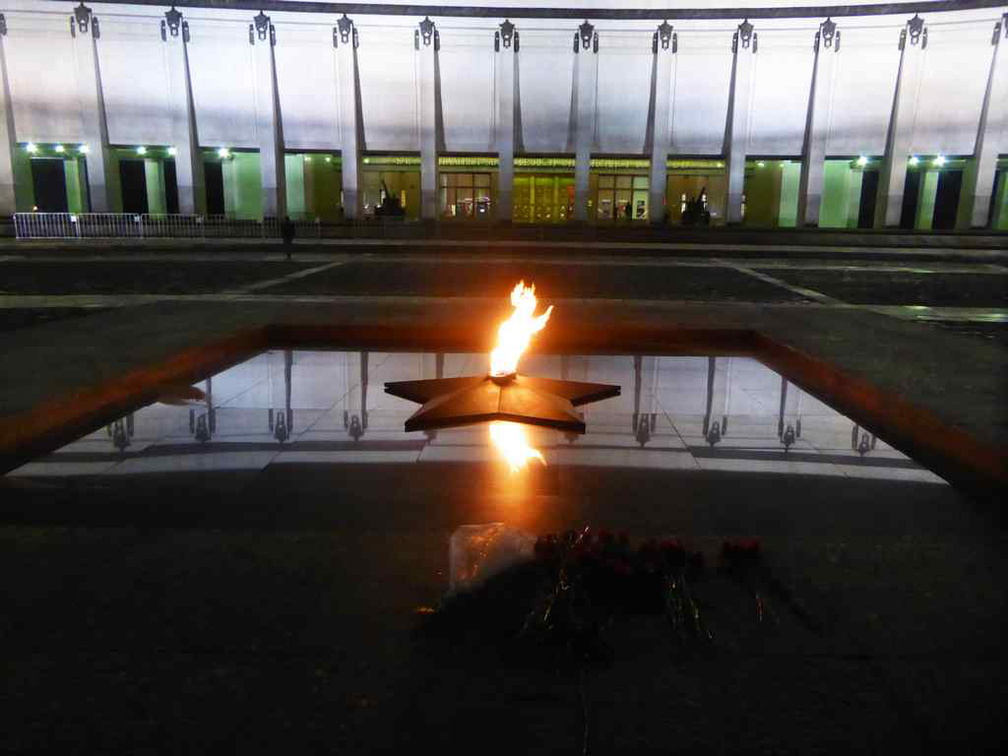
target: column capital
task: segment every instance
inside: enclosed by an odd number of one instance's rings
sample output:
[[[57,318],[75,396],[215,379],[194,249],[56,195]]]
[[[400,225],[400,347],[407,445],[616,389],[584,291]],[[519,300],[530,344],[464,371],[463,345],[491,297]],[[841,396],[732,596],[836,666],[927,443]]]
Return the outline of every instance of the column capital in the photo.
[[[426,15],[425,18],[419,23],[418,28],[414,33],[415,50],[420,50],[421,46],[428,47],[433,43],[435,52],[440,49],[440,42],[439,33],[434,22]]]
[[[653,54],[657,54],[659,50],[671,50],[673,54],[677,53],[677,35],[674,31],[674,27],[665,20],[657,28],[653,34],[652,43],[652,50]]]
[[[816,32],[814,40],[814,51],[818,52],[821,46],[826,49],[831,49],[835,52],[838,52],[840,47],[840,33],[835,22],[828,16],[825,21],[821,23],[818,31]]]
[[[496,52],[500,52],[502,42],[505,49],[511,48],[513,42],[515,54],[519,49],[519,34],[515,25],[507,18],[499,27],[494,36],[494,48]]]
[[[740,47],[747,50],[751,47],[752,54],[757,52],[757,36],[752,23],[746,18],[739,25],[733,35],[732,44],[732,50],[733,54],[737,54]]]
[[[911,46],[915,46],[919,44],[922,50],[926,48],[927,44],[927,27],[923,19],[917,13],[915,16],[908,20],[904,28],[900,30],[899,45],[899,49],[904,50],[908,36]]]
[[[7,26],[5,16],[3,13],[0,13],[0,36],[7,36]]]
[[[995,22],[991,42],[992,46],[997,46],[1002,36],[1008,39],[1008,13],[1004,13],[999,21]],[[5,33],[5,30],[1,33]]]

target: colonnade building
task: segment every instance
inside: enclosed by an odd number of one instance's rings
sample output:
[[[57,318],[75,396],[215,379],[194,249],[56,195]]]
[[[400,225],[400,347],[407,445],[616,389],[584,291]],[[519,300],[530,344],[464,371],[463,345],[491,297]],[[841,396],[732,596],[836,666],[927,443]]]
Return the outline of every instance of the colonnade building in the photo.
[[[568,223],[690,223],[876,228],[1008,228],[1008,6],[984,0],[842,4],[774,0],[692,8],[681,2],[555,0],[547,7],[518,2],[466,0],[435,6],[287,1],[78,3],[43,0],[7,0],[0,9],[0,212],[107,212],[297,218],[329,222],[384,215],[463,222]]]

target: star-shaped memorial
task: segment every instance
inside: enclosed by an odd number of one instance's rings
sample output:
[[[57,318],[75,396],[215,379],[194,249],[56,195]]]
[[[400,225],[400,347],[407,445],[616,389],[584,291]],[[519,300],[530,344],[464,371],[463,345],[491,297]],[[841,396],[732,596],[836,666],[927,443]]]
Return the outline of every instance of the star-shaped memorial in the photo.
[[[620,386],[616,385],[550,379],[516,374],[501,376],[483,375],[385,383],[386,393],[423,405],[405,423],[406,432],[454,427],[492,421],[506,421],[546,427],[583,434],[586,429],[583,418],[575,407],[620,395]]]

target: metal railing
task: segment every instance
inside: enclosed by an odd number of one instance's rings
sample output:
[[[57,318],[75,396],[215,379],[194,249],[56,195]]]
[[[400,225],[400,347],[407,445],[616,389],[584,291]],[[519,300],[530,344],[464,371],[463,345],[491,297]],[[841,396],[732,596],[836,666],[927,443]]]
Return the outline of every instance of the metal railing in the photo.
[[[213,239],[218,238],[279,238],[280,224],[277,218],[255,219],[239,219],[228,216],[214,215],[32,212],[14,214],[13,219],[16,239],[132,238],[164,239],[169,238]],[[297,238],[321,238],[323,225],[317,220],[293,220]]]

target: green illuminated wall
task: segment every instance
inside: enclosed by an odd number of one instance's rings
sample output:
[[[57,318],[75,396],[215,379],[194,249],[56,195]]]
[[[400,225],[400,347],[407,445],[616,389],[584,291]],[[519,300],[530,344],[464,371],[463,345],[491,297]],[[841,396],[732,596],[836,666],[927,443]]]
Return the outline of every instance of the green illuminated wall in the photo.
[[[165,181],[163,165],[163,161],[156,159],[147,159],[144,161],[148,209],[148,214],[165,214],[167,211]]]
[[[780,207],[781,191],[781,172],[774,163],[765,163],[761,168],[757,162],[746,166],[744,189],[746,203],[743,223],[748,226],[771,227],[776,225]]]
[[[223,161],[222,167],[224,190],[225,214],[240,219],[262,219],[262,197],[260,165],[258,152],[233,152],[231,157]]]
[[[24,149],[20,147],[14,151],[13,160],[13,169],[15,185],[15,207],[18,212],[30,212],[34,205],[34,191],[31,172],[30,156]]]
[[[824,168],[824,183],[820,209],[819,228],[844,228],[850,225],[852,199],[854,201],[853,216],[856,226],[861,181],[861,171],[852,171],[849,160],[826,160]],[[853,188],[856,184],[856,194]]]
[[[337,221],[343,218],[341,202],[342,187],[341,166],[339,158],[330,154],[286,154],[285,161],[288,215],[295,219]]]
[[[939,174],[939,170],[928,170],[921,176],[915,222],[914,227],[917,229],[928,230],[932,228]]]
[[[85,172],[82,159],[65,159],[64,167],[69,213],[89,212],[88,199],[88,192],[85,180]]]
[[[1008,171],[1003,170],[1001,173],[994,205],[993,214],[991,221],[991,226],[997,230],[1008,230]]]
[[[288,215],[293,219],[303,219],[307,217],[305,196],[304,155],[298,154],[285,154],[286,207]]]
[[[800,168],[800,163],[787,161],[779,166],[780,176],[780,197],[777,226],[782,227],[796,227],[799,186]]]

